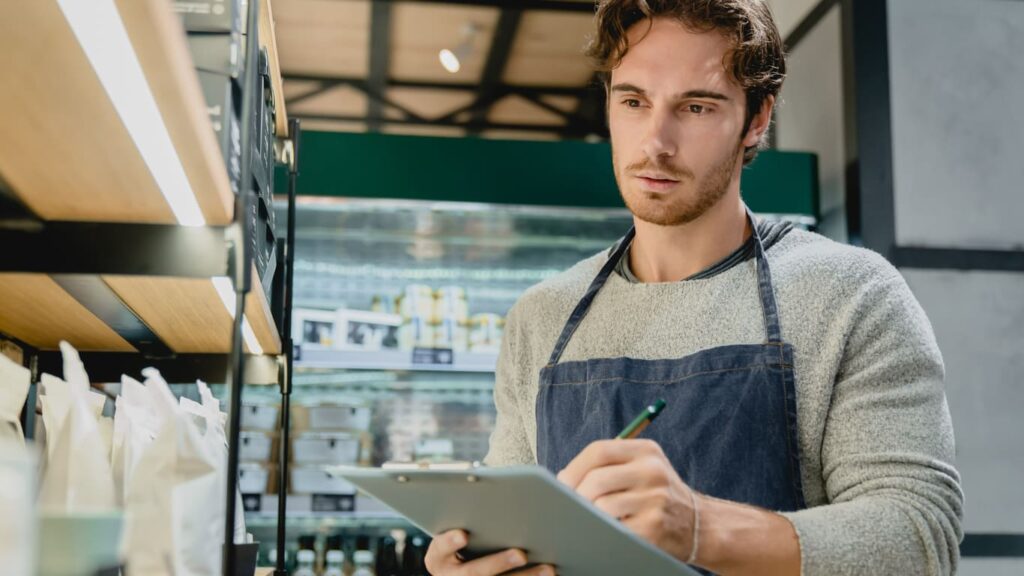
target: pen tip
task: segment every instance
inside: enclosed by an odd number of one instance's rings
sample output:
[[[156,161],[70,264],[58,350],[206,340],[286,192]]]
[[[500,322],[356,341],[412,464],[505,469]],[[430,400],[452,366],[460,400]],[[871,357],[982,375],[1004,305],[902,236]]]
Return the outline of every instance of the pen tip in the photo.
[[[666,405],[666,401],[663,399],[658,399],[654,405],[654,412],[656,413],[661,411]]]

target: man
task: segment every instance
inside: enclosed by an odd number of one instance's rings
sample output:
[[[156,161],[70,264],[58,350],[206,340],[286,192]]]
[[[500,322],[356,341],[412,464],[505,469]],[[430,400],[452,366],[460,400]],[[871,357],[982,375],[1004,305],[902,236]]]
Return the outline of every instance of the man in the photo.
[[[740,196],[740,173],[762,144],[785,72],[781,39],[763,0],[602,0],[597,13],[598,31],[590,52],[608,75],[608,117],[617,183],[636,227],[616,246],[527,291],[509,314],[495,391],[498,418],[486,462],[491,465],[540,463],[601,509],[681,561],[721,574],[948,574],[956,570],[963,498],[953,461],[953,434],[943,390],[943,365],[928,320],[898,272],[877,254],[832,242],[815,234],[750,219]],[[440,534],[428,552],[428,568],[435,574],[500,574],[526,564],[524,552],[513,550],[462,563],[455,552],[469,543],[465,531]],[[660,397],[669,403],[661,415],[637,440],[610,440],[637,412]],[[521,574],[554,574],[552,567],[538,566]]]

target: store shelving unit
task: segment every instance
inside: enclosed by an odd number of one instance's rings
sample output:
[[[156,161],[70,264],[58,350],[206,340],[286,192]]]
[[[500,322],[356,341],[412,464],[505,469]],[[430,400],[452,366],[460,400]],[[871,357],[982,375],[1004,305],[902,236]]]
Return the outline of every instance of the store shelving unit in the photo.
[[[257,30],[268,55],[276,103],[276,134],[289,166],[288,236],[275,245],[279,279],[271,299],[254,282],[250,206],[259,201],[246,185],[236,197],[213,132],[180,23],[166,0],[115,0],[85,7],[96,12],[82,19],[82,8],[50,1],[6,5],[0,11],[0,49],[7,57],[11,81],[0,94],[6,134],[0,140],[0,173],[4,180],[0,199],[0,334],[20,345],[35,383],[42,372],[60,373],[59,341],[66,340],[79,349],[93,382],[113,382],[146,366],[156,366],[169,381],[227,382],[229,452],[226,509],[224,575],[235,574],[233,530],[236,500],[241,393],[244,383],[278,384],[286,406],[291,388],[290,300],[294,249],[294,210],[300,128],[297,121],[288,122],[284,108],[269,0],[249,3],[248,30]],[[249,65],[242,80],[241,183],[253,182],[251,116],[254,111],[256,66]],[[90,49],[98,33],[126,41],[114,67],[105,67]],[[138,114],[155,113],[166,133],[139,132]],[[29,437],[34,427],[35,385],[22,416]],[[248,35],[246,62],[257,63],[257,34]],[[194,211],[166,199],[183,194],[196,205]],[[283,519],[286,494],[281,483],[280,515]],[[280,431],[287,439],[287,418]],[[105,22],[111,29],[94,30]]]

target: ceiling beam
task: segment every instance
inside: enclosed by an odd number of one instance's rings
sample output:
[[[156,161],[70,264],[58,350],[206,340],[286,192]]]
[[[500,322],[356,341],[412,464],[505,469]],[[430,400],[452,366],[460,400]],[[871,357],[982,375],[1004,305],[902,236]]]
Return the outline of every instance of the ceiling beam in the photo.
[[[411,4],[435,4],[494,7],[505,9],[513,7],[520,10],[546,10],[566,12],[582,12],[594,14],[595,8],[594,2],[586,1],[559,0],[373,0],[374,3],[391,3],[395,1],[401,1]]]
[[[366,94],[381,96],[377,98],[370,97],[367,104],[367,120],[370,131],[378,131],[383,114],[383,98],[389,71],[390,58],[391,10],[391,2],[374,2],[372,6],[369,60],[369,74],[366,83]]]
[[[501,11],[482,75],[475,106],[472,112],[470,124],[480,124],[485,120],[493,105],[499,98],[498,87],[502,83],[504,74],[521,20],[522,10],[518,8],[506,8]]]
[[[397,125],[451,127],[460,128],[477,133],[487,130],[508,130],[528,132],[554,133],[567,138],[581,138],[587,135],[589,131],[581,132],[567,125],[549,125],[498,123],[486,121],[476,123],[432,120],[411,118],[396,120],[384,120],[384,124]],[[321,115],[296,115],[306,121],[317,121],[366,122],[366,118],[356,115]]]
[[[532,93],[540,95],[567,96],[579,96],[588,88],[581,86],[558,86],[499,84],[498,88],[507,93],[518,93],[523,94]],[[456,83],[404,80],[390,78],[385,81],[386,88],[411,88],[477,92],[480,88],[480,83]],[[284,73],[283,78],[286,82],[291,81],[314,82],[332,82],[356,85],[366,82],[366,78],[350,76],[325,76],[295,73]]]
[[[337,81],[317,81],[320,83],[315,88],[296,96],[289,98],[287,103],[289,107],[296,105],[302,102],[324,93],[338,86],[342,85],[342,83]]]

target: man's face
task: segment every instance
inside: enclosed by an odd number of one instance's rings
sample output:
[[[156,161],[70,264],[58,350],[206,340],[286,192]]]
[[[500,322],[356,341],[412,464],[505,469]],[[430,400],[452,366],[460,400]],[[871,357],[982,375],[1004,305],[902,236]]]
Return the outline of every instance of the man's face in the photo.
[[[641,21],[627,31],[630,48],[618,67],[612,70],[608,103],[608,116],[616,180],[626,205],[637,218],[658,225],[668,226],[684,224],[699,218],[728,192],[730,184],[742,165],[743,143],[741,137],[745,113],[745,94],[723,66],[723,58],[731,47],[729,40],[717,32],[695,33],[673,20],[659,18],[654,20],[648,33],[648,21]]]

